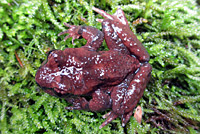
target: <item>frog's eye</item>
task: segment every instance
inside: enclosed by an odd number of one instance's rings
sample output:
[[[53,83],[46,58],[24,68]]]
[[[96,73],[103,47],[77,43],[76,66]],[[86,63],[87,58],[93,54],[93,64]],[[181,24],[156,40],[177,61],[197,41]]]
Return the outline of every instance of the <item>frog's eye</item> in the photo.
[[[49,65],[53,65],[54,66],[53,63],[54,64],[58,65],[54,67],[62,66],[66,63],[65,55],[64,54],[62,50],[54,50],[50,52],[49,53],[47,57]]]
[[[48,50],[47,57],[53,52],[57,50],[55,49],[54,49],[49,51]]]
[[[58,59],[60,61],[62,61],[63,57],[63,54],[61,50],[51,50],[53,51],[49,51],[48,56],[47,55],[48,59],[54,59],[57,63]]]

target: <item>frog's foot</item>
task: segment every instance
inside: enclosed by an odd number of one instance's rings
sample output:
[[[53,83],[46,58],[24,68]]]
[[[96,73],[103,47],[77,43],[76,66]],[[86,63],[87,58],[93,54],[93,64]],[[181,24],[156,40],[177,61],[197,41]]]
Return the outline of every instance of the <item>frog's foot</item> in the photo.
[[[119,115],[115,113],[112,111],[110,111],[110,112],[102,116],[104,117],[102,118],[106,118],[106,120],[102,123],[100,127],[99,126],[100,129],[108,124],[113,120],[117,118]],[[126,114],[124,114],[121,116],[122,126],[123,128],[130,119],[133,113],[133,111],[130,112]]]
[[[74,39],[77,39],[81,36],[78,32],[80,28],[80,26],[71,25],[66,23],[63,24],[68,27],[69,27],[69,29],[58,34],[58,36],[68,33],[69,35],[64,38],[64,42],[65,41],[69,38],[72,37],[72,43],[74,46]]]
[[[73,106],[67,107],[65,107],[65,109],[70,110],[89,110],[88,102],[85,98],[81,97],[77,97],[79,98],[68,98],[66,99],[67,101],[68,102],[72,104],[73,104]]]
[[[106,119],[100,126],[99,129],[100,129],[110,123],[110,122],[118,117],[119,116],[112,111],[110,111],[110,112],[104,115],[103,114],[103,118],[107,118]]]

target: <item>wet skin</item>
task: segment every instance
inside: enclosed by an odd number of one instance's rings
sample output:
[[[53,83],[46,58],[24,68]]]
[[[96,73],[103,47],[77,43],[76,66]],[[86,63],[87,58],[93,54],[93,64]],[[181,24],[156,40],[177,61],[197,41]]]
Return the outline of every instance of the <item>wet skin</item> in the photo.
[[[152,68],[148,62],[149,60],[149,54],[141,43],[130,29],[128,23],[122,10],[118,9],[115,14],[111,15],[97,8],[92,9],[102,15],[106,19],[98,19],[98,21],[102,23],[102,32],[95,28],[88,26],[76,26],[65,23],[65,24],[69,29],[59,34],[60,36],[66,33],[70,34],[65,39],[72,37],[73,40],[77,39],[81,36],[87,40],[87,44],[80,48],[66,48],[64,51],[60,50],[54,50],[48,53],[47,62],[41,65],[36,74],[35,79],[38,85],[44,89],[44,91],[54,96],[65,98],[70,103],[74,105],[70,107],[66,107],[66,109],[73,110],[103,111],[107,109],[111,109],[110,112],[103,116],[107,120],[99,127],[101,128],[109,123],[116,118],[121,117],[123,127],[129,120],[135,107],[142,96],[148,82],[149,81]],[[97,51],[104,39],[110,51]],[[85,96],[91,96],[91,99],[86,100]]]

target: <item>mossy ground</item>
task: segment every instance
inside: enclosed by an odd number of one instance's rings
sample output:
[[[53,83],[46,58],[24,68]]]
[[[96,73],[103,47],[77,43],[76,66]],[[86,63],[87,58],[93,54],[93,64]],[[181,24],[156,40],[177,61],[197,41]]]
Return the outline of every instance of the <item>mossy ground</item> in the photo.
[[[41,0],[1,0],[0,5],[0,104],[1,113],[0,116],[0,127],[1,133],[88,133],[126,133],[131,134],[136,132],[140,134],[147,133],[200,133],[200,40],[200,11],[198,1],[192,0],[107,0],[90,0],[90,2],[83,0],[76,1],[72,0],[68,1],[60,0]],[[62,99],[53,97],[43,92],[36,84],[34,78],[37,69],[46,58],[46,52],[52,49],[63,49],[67,47],[80,47],[87,42],[83,39],[75,40],[75,46],[73,46],[70,39],[63,41],[64,36],[58,37],[58,33],[64,30],[63,21],[75,25],[89,25],[101,29],[101,24],[94,20],[101,17],[91,10],[92,5],[113,14],[119,5],[123,9],[130,24],[132,30],[147,49],[151,57],[150,63],[153,67],[152,75],[151,79],[139,104],[143,109],[143,119],[141,124],[138,124],[132,116],[124,129],[121,125],[120,119],[116,119],[110,124],[100,130],[99,129],[100,124],[105,120],[101,116],[107,112],[95,113],[84,111],[69,111],[64,109],[68,104]],[[140,18],[146,19],[143,21],[132,22]],[[105,42],[101,49],[107,50]],[[17,60],[17,55],[21,61]]]

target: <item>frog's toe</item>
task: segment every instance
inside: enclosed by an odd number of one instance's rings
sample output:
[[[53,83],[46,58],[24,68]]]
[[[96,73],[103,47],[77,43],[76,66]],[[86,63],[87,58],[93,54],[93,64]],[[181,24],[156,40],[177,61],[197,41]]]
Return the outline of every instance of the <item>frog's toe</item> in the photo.
[[[65,41],[72,36],[69,35],[65,37],[64,40]]]
[[[58,34],[58,36],[68,33],[68,30],[64,31]]]
[[[70,110],[82,110],[82,107],[78,106],[71,106],[69,107],[65,107],[65,109]]]
[[[103,19],[101,19],[97,18],[96,21],[101,23],[102,21],[103,23]]]
[[[130,112],[126,114],[122,115],[121,119],[122,123],[122,126],[123,128],[130,119],[133,113],[133,111]]]
[[[100,126],[99,129],[100,129],[110,123],[110,122],[118,117],[118,115],[111,111],[111,112],[108,113],[103,116],[103,118],[107,118],[106,119]]]
[[[102,16],[107,19],[109,19],[113,20],[113,19],[112,15],[111,15],[104,11],[100,9],[93,7],[92,8],[93,10],[98,13]]]
[[[67,23],[65,23],[63,24],[67,27],[69,27],[74,26]]]

